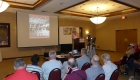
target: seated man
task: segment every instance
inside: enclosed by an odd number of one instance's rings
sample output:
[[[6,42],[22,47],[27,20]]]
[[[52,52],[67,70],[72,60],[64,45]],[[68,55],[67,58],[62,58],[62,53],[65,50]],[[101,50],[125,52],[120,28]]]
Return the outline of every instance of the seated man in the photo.
[[[85,71],[81,70],[78,69],[77,66],[78,65],[76,60],[74,58],[71,58],[68,60],[68,64],[66,73],[63,79],[61,80],[86,80],[87,78]],[[72,71],[70,74],[66,74],[69,73],[71,67]]]
[[[104,70],[103,69],[99,64],[99,57],[96,55],[94,55],[91,61],[92,65],[92,66],[85,71],[87,75],[87,80],[95,80],[98,75],[103,73],[104,75]]]
[[[83,48],[81,50],[81,57],[76,59],[78,64],[78,68],[81,69],[84,64],[88,62],[89,63],[90,63],[90,59],[87,55],[87,49]]]
[[[26,65],[23,59],[19,58],[15,60],[14,63],[14,68],[16,71],[11,75],[5,78],[4,80],[38,80],[38,79],[37,75],[29,72],[25,70],[26,66]]]
[[[128,74],[131,68],[135,68],[140,69],[140,62],[135,60],[132,58],[128,61],[128,67],[125,68],[125,72],[122,74],[127,75]]]
[[[105,80],[109,80],[111,76],[115,69],[116,71],[117,67],[114,63],[113,64],[110,60],[110,55],[105,53],[104,54],[103,53],[101,57],[104,63],[103,68],[103,69],[105,73]]]
[[[26,68],[27,71],[29,72],[36,71],[40,73],[40,80],[42,80],[42,72],[43,74],[42,69],[39,65],[38,67],[38,63],[40,59],[40,57],[36,54],[34,54],[31,58],[31,60],[32,64],[28,64]]]
[[[49,56],[50,60],[43,63],[42,68],[43,72],[44,72],[43,76],[45,80],[48,80],[50,72],[54,69],[57,68],[61,69],[62,67],[62,63],[61,62],[56,60],[56,52],[52,50],[52,51],[49,52]]]
[[[126,56],[129,57],[130,55],[135,53],[134,44],[130,44],[129,43],[128,48],[126,51]]]
[[[63,64],[61,71],[61,78],[63,78],[65,74],[66,70],[66,68],[68,65],[68,61],[65,61]],[[67,59],[72,58],[73,58],[73,55],[70,53],[68,53],[66,57]]]

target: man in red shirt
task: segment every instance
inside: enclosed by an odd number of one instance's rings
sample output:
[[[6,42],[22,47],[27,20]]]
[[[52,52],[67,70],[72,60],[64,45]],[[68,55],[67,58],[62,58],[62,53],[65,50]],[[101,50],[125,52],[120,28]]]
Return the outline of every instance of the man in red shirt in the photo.
[[[86,80],[87,78],[87,76],[85,72],[86,71],[80,70],[77,68],[78,65],[75,59],[74,58],[71,58],[68,60],[68,64],[67,71],[63,79],[61,80]],[[70,70],[71,67],[72,71],[70,74],[68,74]],[[70,68],[69,69],[69,67],[70,67]]]
[[[5,78],[4,80],[38,80],[38,79],[37,75],[34,74],[27,71],[26,71],[25,67],[26,69],[26,65],[23,59],[19,58],[15,60],[14,63],[14,68],[16,71],[11,75]]]

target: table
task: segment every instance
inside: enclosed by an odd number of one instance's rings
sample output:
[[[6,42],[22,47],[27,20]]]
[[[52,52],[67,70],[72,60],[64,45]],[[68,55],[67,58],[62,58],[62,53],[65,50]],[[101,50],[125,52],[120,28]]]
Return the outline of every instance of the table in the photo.
[[[56,59],[61,61],[63,64],[63,62],[69,60],[64,56],[66,55],[58,55],[57,54]],[[79,54],[75,54],[77,55],[73,55],[75,59],[81,57],[81,55]]]
[[[63,64],[63,62],[69,60],[64,56],[66,55],[58,55],[57,54],[56,59],[61,61]],[[77,55],[73,55],[75,59],[81,57],[81,55],[79,54],[75,54]],[[44,57],[45,60],[49,60],[49,57]]]

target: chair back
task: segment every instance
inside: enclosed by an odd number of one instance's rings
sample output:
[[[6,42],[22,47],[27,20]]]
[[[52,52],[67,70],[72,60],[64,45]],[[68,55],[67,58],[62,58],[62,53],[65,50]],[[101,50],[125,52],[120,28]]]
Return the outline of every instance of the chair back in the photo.
[[[102,72],[102,74],[98,75],[95,80],[105,80],[105,76]]]
[[[118,80],[119,74],[119,70],[118,69],[114,70],[114,71],[111,76],[110,79],[111,80]]]
[[[68,74],[70,74],[72,71],[73,70],[69,67],[68,66],[69,70]]]
[[[38,78],[38,80],[40,80],[40,73],[37,71],[33,71],[30,73],[36,74]]]
[[[11,73],[7,75],[6,74],[5,78],[13,74],[14,73]]]
[[[49,75],[49,79],[47,80],[61,80],[61,70],[58,68],[56,68],[52,70]]]
[[[86,63],[82,66],[81,70],[85,70],[89,68],[90,68],[91,64],[87,62],[88,63]]]

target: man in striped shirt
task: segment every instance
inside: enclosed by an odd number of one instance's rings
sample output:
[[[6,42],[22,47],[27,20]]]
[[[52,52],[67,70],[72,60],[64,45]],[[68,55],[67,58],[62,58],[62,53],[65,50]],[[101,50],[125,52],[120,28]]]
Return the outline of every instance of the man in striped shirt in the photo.
[[[39,65],[38,67],[38,63],[40,59],[40,57],[36,54],[34,54],[31,58],[31,60],[32,64],[28,64],[26,68],[27,71],[29,72],[36,71],[40,73],[40,80],[42,80],[42,72],[43,74],[42,69]]]

